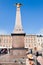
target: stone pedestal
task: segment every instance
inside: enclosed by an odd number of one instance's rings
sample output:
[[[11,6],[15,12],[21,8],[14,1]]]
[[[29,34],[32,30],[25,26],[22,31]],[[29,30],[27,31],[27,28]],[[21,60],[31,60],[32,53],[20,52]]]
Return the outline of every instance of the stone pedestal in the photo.
[[[24,46],[24,41],[25,33],[21,34],[12,34],[14,33],[11,34],[12,38],[12,47],[15,48],[24,48],[25,44]]]

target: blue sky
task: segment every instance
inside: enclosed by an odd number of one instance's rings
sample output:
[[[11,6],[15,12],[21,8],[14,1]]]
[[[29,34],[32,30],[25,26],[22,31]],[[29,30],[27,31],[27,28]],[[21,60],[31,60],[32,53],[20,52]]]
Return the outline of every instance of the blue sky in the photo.
[[[23,5],[21,8],[22,22],[24,30],[27,34],[39,34],[37,33],[42,34],[43,34],[43,0],[0,0],[0,34],[11,34],[13,32],[15,23],[16,11],[16,7],[13,5],[16,3],[22,3]]]

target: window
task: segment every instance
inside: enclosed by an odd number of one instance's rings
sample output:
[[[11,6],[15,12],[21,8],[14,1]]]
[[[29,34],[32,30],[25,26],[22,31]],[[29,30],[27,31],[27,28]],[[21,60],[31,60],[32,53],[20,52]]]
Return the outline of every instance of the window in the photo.
[[[36,44],[33,45],[36,46]]]
[[[38,43],[40,41],[38,38]]]
[[[30,48],[30,43],[29,46]]]
[[[4,39],[4,43],[7,43],[9,41],[6,39]]]
[[[43,42],[43,39],[40,40]]]
[[[0,42],[1,44],[1,40],[0,38]]]
[[[39,44],[40,46],[40,43]]]
[[[43,47],[43,42],[41,45],[42,49]]]
[[[26,38],[26,42],[27,44],[27,40]]]

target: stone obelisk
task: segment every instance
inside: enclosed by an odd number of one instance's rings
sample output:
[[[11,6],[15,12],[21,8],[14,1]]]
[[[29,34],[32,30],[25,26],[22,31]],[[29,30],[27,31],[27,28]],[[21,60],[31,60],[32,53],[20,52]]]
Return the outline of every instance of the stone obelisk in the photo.
[[[21,15],[20,11],[20,7],[23,5],[19,3],[16,3],[17,10],[16,11],[16,17],[15,24],[14,33],[17,34],[24,33],[22,25]]]

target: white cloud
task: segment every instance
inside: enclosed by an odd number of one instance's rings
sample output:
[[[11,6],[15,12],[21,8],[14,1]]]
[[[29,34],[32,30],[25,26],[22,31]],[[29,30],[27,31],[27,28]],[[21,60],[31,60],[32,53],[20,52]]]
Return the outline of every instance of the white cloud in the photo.
[[[42,35],[43,35],[43,27],[42,30],[41,28],[37,34]]]
[[[1,35],[6,34],[7,34],[7,31],[5,30],[0,30],[0,35],[3,34]]]

